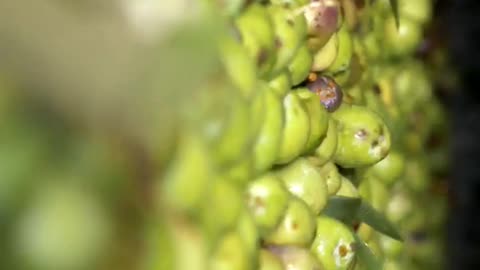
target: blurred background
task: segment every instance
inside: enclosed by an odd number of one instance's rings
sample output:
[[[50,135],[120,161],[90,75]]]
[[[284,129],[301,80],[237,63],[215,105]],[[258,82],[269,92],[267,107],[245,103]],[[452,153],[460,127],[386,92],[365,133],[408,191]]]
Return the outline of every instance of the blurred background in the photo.
[[[197,1],[111,0],[66,0],[26,1],[0,1],[0,240],[0,269],[63,269],[135,269],[142,249],[145,223],[149,222],[149,214],[153,209],[151,182],[158,176],[176,138],[175,124],[178,118],[178,112],[194,99],[199,80],[218,67],[214,50],[210,44],[219,28],[214,18],[199,20]],[[448,269],[476,269],[480,267],[480,146],[477,141],[480,136],[480,93],[477,89],[480,81],[480,25],[479,21],[480,3],[474,0],[437,0],[435,6],[435,19],[427,32],[428,38],[418,53],[420,58],[430,46],[447,46],[450,66],[457,71],[458,78],[447,75],[439,78],[444,86],[438,93],[450,115],[450,174],[439,176],[448,179],[448,187],[440,187],[448,194],[450,202],[446,258]]]

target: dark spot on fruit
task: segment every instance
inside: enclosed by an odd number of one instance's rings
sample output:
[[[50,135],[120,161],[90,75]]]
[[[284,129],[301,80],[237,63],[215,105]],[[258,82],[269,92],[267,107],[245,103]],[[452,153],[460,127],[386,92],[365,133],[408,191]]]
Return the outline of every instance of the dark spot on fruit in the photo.
[[[376,95],[380,95],[381,94],[381,90],[379,85],[377,84],[376,83],[373,87],[373,91]]]
[[[286,21],[288,25],[293,27],[294,25],[294,21],[290,19],[286,19],[288,20]]]
[[[339,248],[339,254],[341,257],[345,257],[348,253],[348,248],[344,245],[340,245]]]
[[[291,225],[292,230],[297,230],[298,228],[299,227],[297,222],[293,222]]]
[[[275,39],[275,47],[277,48],[281,48],[283,45],[282,41],[277,37]]]
[[[363,9],[365,6],[365,0],[355,0],[354,3],[357,9]]]
[[[362,140],[366,139],[367,135],[368,137],[368,132],[366,130],[362,129],[359,130],[354,134],[355,138]]]
[[[310,82],[306,86],[310,91],[314,93],[318,96],[320,101],[327,111],[332,112],[334,111],[341,105],[343,97],[343,93],[339,85],[335,82],[333,78],[324,75],[322,76],[318,76],[315,80]]]
[[[262,66],[266,61],[268,58],[268,54],[267,50],[263,49],[262,48],[258,54],[257,59],[257,64],[258,66]]]
[[[378,140],[374,140],[371,145],[373,149],[374,148],[377,147],[379,144]]]
[[[283,4],[283,6],[284,8],[289,9],[290,7],[290,3],[287,2]]]
[[[359,227],[360,227],[360,223],[357,222],[353,224],[353,227],[354,231],[358,231]]]
[[[253,204],[256,208],[260,208],[264,207],[264,202],[260,197],[256,196],[257,197],[252,198]]]

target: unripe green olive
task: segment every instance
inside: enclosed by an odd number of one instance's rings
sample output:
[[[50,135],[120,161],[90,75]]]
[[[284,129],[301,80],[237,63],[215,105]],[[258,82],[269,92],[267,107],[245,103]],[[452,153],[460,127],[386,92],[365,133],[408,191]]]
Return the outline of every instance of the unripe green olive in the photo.
[[[328,198],[326,182],[315,165],[306,158],[297,158],[295,161],[280,169],[277,173],[284,183],[287,188],[291,193],[304,201],[310,208],[314,214],[318,214],[325,207]]]
[[[277,158],[279,149],[278,148],[282,139],[282,133],[284,126],[284,114],[282,102],[282,98],[277,95],[272,89],[267,89],[263,92],[265,103],[265,114],[263,117],[263,125],[258,136],[253,148],[255,170],[258,172],[262,172],[270,168],[274,163]]]
[[[240,235],[235,231],[227,233],[221,238],[213,252],[212,256],[211,256],[208,269],[215,270],[252,270],[252,263],[244,243]]]
[[[338,144],[334,158],[335,162],[341,166],[347,168],[372,165],[384,158],[388,154],[391,145],[390,132],[382,119],[377,114],[365,107],[354,105],[343,105],[331,115],[338,121]]]
[[[312,71],[318,72],[323,71],[329,67],[335,60],[337,56],[338,52],[339,42],[338,36],[335,32],[326,43],[326,44],[319,48],[317,41],[313,38],[309,39],[308,43],[311,50],[314,52],[312,68]]]
[[[315,217],[314,215],[306,203],[293,195],[290,200],[286,211],[278,226],[269,234],[264,239],[264,243],[271,245],[285,245],[306,246],[310,244],[313,238],[315,230]]]
[[[358,198],[360,195],[358,190],[352,182],[347,178],[341,175],[340,174],[341,179],[341,183],[340,188],[336,193],[337,196],[342,196],[347,197]]]
[[[252,264],[258,261],[258,257],[260,256],[259,251],[260,246],[259,235],[256,224],[251,214],[248,210],[244,209],[241,214],[238,220],[237,227],[236,229],[242,240],[251,260]]]
[[[180,139],[178,148],[174,158],[165,175],[155,188],[161,192],[159,198],[174,209],[178,209],[184,211],[190,211],[197,207],[204,197],[208,189],[209,183],[214,173],[212,161],[207,158],[211,153],[206,144],[199,138],[186,130]]]
[[[424,24],[428,22],[432,17],[432,8],[433,10],[432,0],[400,0],[398,2],[399,14],[408,18],[414,20],[419,23]]]
[[[317,96],[306,88],[300,88],[295,91],[304,103],[307,109],[308,113],[310,117],[310,132],[309,137],[305,146],[305,150],[302,152],[310,152],[319,146],[319,145],[324,138],[326,134],[328,128],[328,124],[329,118],[327,112],[322,105]]]
[[[289,192],[279,178],[272,174],[267,174],[251,182],[247,188],[246,195],[247,205],[261,233],[271,230],[277,226],[284,214],[288,204],[290,196]]]
[[[307,109],[300,98],[294,90],[286,95],[283,101],[283,105],[285,116],[285,122],[282,139],[280,146],[279,153],[276,163],[279,164],[284,164],[289,162],[301,154],[304,150],[310,134],[310,118],[307,111]]]
[[[254,162],[251,153],[248,153],[243,156],[238,159],[240,160],[235,163],[225,167],[221,172],[222,177],[223,177],[243,188],[251,179],[255,172],[254,169]]]
[[[313,56],[310,50],[306,45],[301,45],[288,66],[288,70],[292,81],[292,85],[297,85],[304,81],[308,76],[312,66],[313,62]]]
[[[320,173],[326,181],[328,193],[328,195],[333,195],[337,193],[341,186],[342,180],[342,176],[339,174],[338,169],[334,163],[332,162],[328,162],[320,167],[319,166],[319,171]]]
[[[349,31],[347,26],[343,25],[337,33],[338,41],[338,51],[336,57],[334,61],[326,70],[328,72],[336,73],[347,70],[349,68],[353,53],[353,42]]]
[[[276,56],[275,53],[275,43],[274,30],[272,22],[266,8],[258,3],[254,3],[247,8],[235,21],[237,27],[240,33],[242,42],[247,49],[251,58],[255,61],[257,68],[258,66],[259,75],[263,77],[269,75],[274,64]]]
[[[259,266],[259,270],[284,270],[284,267],[283,263],[280,258],[279,258],[267,249],[261,249],[260,251]]]
[[[380,212],[384,210],[390,197],[389,191],[386,186],[382,181],[375,177],[371,175],[367,175],[362,181],[359,188],[360,189],[364,190],[364,186],[367,190],[368,196],[364,193],[360,195],[364,198],[369,202],[370,202],[373,207]]]
[[[399,25],[398,30],[395,19],[393,15],[391,15],[385,20],[384,27],[384,39],[385,49],[389,54],[393,56],[400,57],[408,55],[414,52],[417,47],[420,43],[422,39],[422,29],[420,24],[412,20],[405,17],[399,16]]]
[[[401,152],[397,151],[390,151],[388,155],[383,159],[367,170],[371,173],[376,177],[381,180],[387,185],[392,185],[397,179],[401,177],[404,172],[405,168],[405,162],[406,164],[405,156]]]
[[[383,251],[388,258],[398,258],[404,252],[405,244],[399,241],[384,235],[379,234],[381,235],[378,235],[379,243]]]
[[[337,130],[337,124],[334,119],[330,118],[329,121],[327,132],[325,139],[321,143],[315,150],[313,154],[313,157],[315,160],[316,165],[320,166],[324,164],[330,160],[333,156],[336,151],[338,135]]]
[[[277,256],[281,259],[284,266],[286,270],[319,270],[323,269],[322,265],[308,249],[291,246],[272,246],[268,248]]]
[[[202,225],[203,225],[209,237],[215,238],[226,230],[234,227],[241,213],[243,202],[243,197],[241,191],[232,183],[227,179],[221,178],[212,179],[211,188],[210,186],[209,194],[201,204],[200,216]],[[215,211],[211,211],[211,206],[215,204]]]
[[[397,191],[392,194],[390,199],[385,210],[386,217],[395,224],[398,224],[407,218],[410,214],[414,207],[414,203],[415,203],[412,199],[411,195],[410,195],[404,191]]]
[[[288,92],[293,84],[292,83],[290,75],[287,71],[281,73],[272,79],[268,82],[269,87],[279,96],[283,98],[284,97],[285,97]]]
[[[272,19],[275,32],[276,60],[271,72],[276,74],[286,67],[296,54],[299,49],[306,39],[307,26],[304,17],[296,14],[292,11],[281,6],[272,5],[267,8]]]
[[[249,55],[249,51],[231,37],[228,37],[223,39],[219,46],[220,48],[220,57],[228,76],[234,85],[238,87],[244,97],[247,98],[251,97],[254,93],[257,76],[258,71],[254,61]]]
[[[350,268],[354,262],[355,253],[354,248],[355,239],[351,230],[345,225],[339,221],[329,217],[323,216],[319,216],[316,221],[317,225],[316,235],[311,248],[312,252],[322,264],[325,270],[346,270]]]

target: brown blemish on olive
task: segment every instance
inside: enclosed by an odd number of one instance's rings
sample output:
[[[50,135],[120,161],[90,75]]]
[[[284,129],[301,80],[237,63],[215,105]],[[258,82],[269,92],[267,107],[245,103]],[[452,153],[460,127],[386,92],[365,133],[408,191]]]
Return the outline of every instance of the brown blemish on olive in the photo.
[[[335,82],[333,78],[324,75],[318,77],[313,81],[309,82],[306,86],[310,91],[314,93],[318,96],[320,101],[327,111],[332,112],[336,110],[340,106],[343,99],[343,93],[339,85]]]
[[[368,137],[368,132],[366,130],[362,129],[361,129],[357,131],[354,136],[355,136],[355,138],[362,140],[366,139],[367,135]]]
[[[258,66],[260,66],[264,64],[268,58],[268,53],[265,49],[261,49],[257,57],[257,62]]]
[[[299,227],[297,222],[293,222],[291,225],[292,230],[297,230],[298,228]]]
[[[264,206],[264,201],[259,197],[256,197],[252,198],[254,206],[257,208],[265,207]]]
[[[288,20],[286,21],[289,26],[293,27],[294,25],[294,21],[290,19],[286,19]]]
[[[275,41],[275,46],[277,49],[282,47],[283,45],[282,41],[277,37],[276,36],[274,43]]]
[[[347,256],[348,252],[348,248],[344,245],[340,245],[339,248],[339,254],[342,258],[343,257]]]
[[[381,94],[381,90],[378,84],[375,84],[373,87],[373,91],[376,95],[380,95]]]
[[[373,149],[374,148],[377,147],[379,144],[378,140],[374,140],[371,145]]]

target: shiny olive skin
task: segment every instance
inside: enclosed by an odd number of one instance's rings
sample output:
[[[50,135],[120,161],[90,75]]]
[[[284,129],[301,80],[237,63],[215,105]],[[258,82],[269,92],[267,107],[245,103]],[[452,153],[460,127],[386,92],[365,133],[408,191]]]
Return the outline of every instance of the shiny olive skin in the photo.
[[[289,162],[301,154],[304,150],[310,134],[310,119],[307,108],[295,91],[291,91],[286,95],[283,101],[283,105],[285,116],[285,123],[282,135],[282,140],[280,144],[278,157],[275,164],[284,164]]]
[[[319,270],[323,269],[321,264],[309,250],[305,248],[301,248],[293,246],[273,246],[269,247],[270,252],[271,251],[282,260],[283,264],[287,270]]]
[[[401,152],[397,151],[390,151],[388,155],[383,159],[368,169],[368,173],[370,173],[382,181],[387,185],[391,185],[403,175],[405,168],[406,158]]]
[[[247,188],[246,195],[246,204],[255,222],[260,229],[260,232],[263,233],[274,229],[281,220],[288,205],[291,196],[279,177],[272,174],[266,174],[251,182]]]
[[[331,195],[337,193],[341,186],[342,181],[342,177],[338,171],[338,169],[334,163],[332,162],[328,162],[320,167],[319,166],[319,171],[325,180],[327,185],[328,194]]]
[[[297,88],[296,91],[297,95],[301,98],[303,103],[304,103],[310,117],[310,133],[305,146],[303,152],[310,152],[319,146],[319,145],[325,137],[327,132],[328,126],[329,117],[327,112],[319,101],[317,95],[305,88]]]
[[[244,243],[241,237],[237,232],[233,231],[225,234],[220,240],[217,244],[210,259],[209,265],[208,269],[215,270],[252,270],[252,262],[250,258]]]
[[[334,119],[330,118],[327,131],[326,136],[319,146],[314,150],[313,155],[314,162],[319,166],[323,165],[331,159],[336,151],[337,146],[338,142],[338,137],[337,124]]]
[[[283,263],[280,258],[267,249],[262,248],[260,251],[259,264],[259,270],[284,270],[284,266]]]
[[[291,193],[304,201],[310,208],[314,214],[318,214],[325,207],[328,197],[327,191],[328,193],[326,182],[315,165],[306,158],[299,158],[278,171],[277,174],[282,180],[287,188]]]
[[[306,45],[301,45],[298,49],[292,60],[288,66],[288,69],[292,83],[293,85],[297,85],[304,81],[308,76],[310,72],[313,62],[313,56],[310,50]]]
[[[275,77],[270,80],[269,79],[268,85],[271,89],[274,92],[280,97],[284,98],[291,88],[292,84],[292,82],[290,74],[286,71],[284,71]]]
[[[309,5],[305,6],[304,13],[305,18],[307,22],[309,35],[318,39],[320,45],[325,44],[332,35],[336,32],[338,28],[341,24],[341,10],[340,5],[338,1],[324,0],[320,0],[318,1],[311,1]]]
[[[253,147],[254,159],[254,167],[257,172],[264,172],[272,166],[277,158],[278,154],[278,147],[282,139],[282,133],[284,125],[284,114],[282,102],[282,98],[277,95],[270,87],[262,93],[264,96],[265,114],[263,117],[263,124],[257,137]]]
[[[356,198],[360,197],[359,191],[358,190],[355,186],[349,179],[344,176],[340,175],[341,180],[341,184],[340,187],[336,193],[337,196],[349,197]]]
[[[330,38],[325,45],[319,47],[318,42],[315,38],[309,39],[308,44],[310,48],[314,54],[313,58],[312,71],[319,72],[325,70],[333,64],[338,54],[339,40],[338,36],[335,32]]]
[[[344,24],[337,33],[338,41],[338,50],[337,55],[333,63],[327,68],[327,72],[337,73],[341,71],[344,71],[350,67],[351,60],[353,55],[353,41],[350,33],[347,26]]]
[[[329,217],[323,216],[319,216],[316,221],[317,225],[316,235],[311,247],[312,252],[322,264],[325,270],[346,270],[350,268],[354,262],[355,252],[353,245],[355,241],[352,231],[345,225],[339,221]]]
[[[372,165],[384,158],[388,154],[391,145],[390,132],[382,118],[368,108],[356,105],[346,105],[341,107],[331,115],[338,121],[338,144],[334,158],[335,162],[341,166],[347,168]]]
[[[395,19],[393,15],[388,17],[385,21],[384,26],[384,39],[385,49],[388,54],[396,57],[400,57],[408,55],[414,52],[414,51],[421,42],[423,33],[422,32],[421,25],[405,17],[400,16],[399,18],[400,22],[398,31],[396,24]]]
[[[264,237],[264,243],[271,245],[288,245],[301,246],[305,247],[310,244],[314,236],[315,230],[315,216],[306,203],[293,195],[290,200],[286,211],[278,226],[269,234]]]

